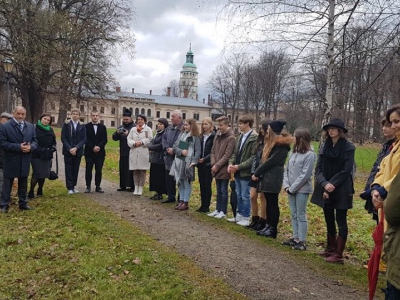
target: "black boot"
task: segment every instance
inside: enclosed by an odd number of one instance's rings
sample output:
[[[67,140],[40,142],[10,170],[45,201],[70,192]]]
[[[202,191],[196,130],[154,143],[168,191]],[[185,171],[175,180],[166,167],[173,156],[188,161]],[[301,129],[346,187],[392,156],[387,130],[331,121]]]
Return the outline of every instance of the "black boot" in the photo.
[[[251,229],[253,229],[258,223],[260,218],[258,217],[260,216],[253,216],[252,219],[251,223],[247,226],[246,227],[246,228]]]
[[[38,181],[37,179],[32,177],[31,180],[30,189],[28,193],[28,198],[32,199],[33,197],[34,199],[34,190],[36,185]]]
[[[38,186],[37,195],[38,197],[43,196],[43,188],[45,180],[44,178],[42,179],[38,179]]]
[[[270,238],[276,238],[277,236],[277,231],[276,227],[274,227],[270,226],[265,232],[260,233],[261,236],[264,236]]]
[[[255,234],[259,235],[262,235],[269,230],[270,226],[269,224],[266,224],[264,228],[256,232],[258,233]]]
[[[259,219],[259,220],[257,224],[252,228],[251,229],[255,231],[259,231],[263,229],[264,227],[265,229],[266,223],[266,219],[260,218]]]

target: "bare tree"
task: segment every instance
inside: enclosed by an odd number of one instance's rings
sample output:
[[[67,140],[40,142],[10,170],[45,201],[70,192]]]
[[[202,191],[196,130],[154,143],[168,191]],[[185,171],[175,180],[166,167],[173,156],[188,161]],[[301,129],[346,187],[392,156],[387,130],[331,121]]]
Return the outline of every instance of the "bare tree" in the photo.
[[[170,96],[173,97],[178,97],[180,96],[179,81],[175,79],[174,79],[169,82],[169,86],[163,89],[164,95],[167,95],[168,89],[169,87],[170,89]]]

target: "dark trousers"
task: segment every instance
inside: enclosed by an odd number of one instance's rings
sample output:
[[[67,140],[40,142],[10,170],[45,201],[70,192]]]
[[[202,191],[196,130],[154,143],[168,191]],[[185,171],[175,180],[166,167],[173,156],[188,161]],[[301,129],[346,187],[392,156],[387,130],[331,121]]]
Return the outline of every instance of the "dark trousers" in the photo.
[[[64,155],[65,172],[66,186],[68,190],[73,190],[77,184],[77,182],[79,171],[80,164],[82,156],[80,156],[74,155],[76,156]]]
[[[385,293],[385,300],[399,300],[400,298],[400,290],[398,289],[388,282],[387,283],[387,287]]]
[[[120,184],[120,188],[131,188],[133,191],[135,188],[133,177],[133,170],[129,170],[129,156],[121,156],[119,162],[119,166]]]
[[[277,193],[270,193],[264,192],[264,195],[266,199],[267,206],[267,213],[266,211],[267,221],[266,219],[267,224],[271,226],[272,227],[277,228],[279,222],[280,214],[279,203],[278,198],[279,194]]]
[[[216,184],[217,192],[216,199],[217,197],[216,204],[216,209],[218,212],[222,212],[221,211],[225,214],[227,213],[228,197],[228,189],[229,179],[216,179]]]
[[[101,182],[102,178],[102,170],[104,163],[105,157],[89,157],[85,156],[86,163],[85,178],[86,182],[86,186],[89,187],[91,186],[92,179],[92,175],[93,165],[95,168],[95,185],[96,187],[100,187]]]
[[[324,208],[323,212],[324,212],[325,221],[327,226],[327,232],[329,236],[335,236],[337,232],[335,223],[336,221],[339,233],[338,236],[347,241],[348,230],[347,221],[347,209],[338,209]]]
[[[10,178],[4,177],[3,182],[3,186],[1,196],[1,202],[0,206],[3,207],[8,207],[10,203],[10,199],[14,178]],[[19,177],[18,180],[18,189],[19,207],[22,207],[27,206],[28,201],[27,198],[27,177]]]
[[[175,180],[173,176],[169,175],[170,171],[171,170],[166,170],[166,188],[167,190],[168,200],[176,200],[176,184]]]
[[[201,204],[201,209],[209,209],[211,201],[212,191],[212,182],[213,176],[212,178],[211,168],[198,168],[198,174],[200,186]]]

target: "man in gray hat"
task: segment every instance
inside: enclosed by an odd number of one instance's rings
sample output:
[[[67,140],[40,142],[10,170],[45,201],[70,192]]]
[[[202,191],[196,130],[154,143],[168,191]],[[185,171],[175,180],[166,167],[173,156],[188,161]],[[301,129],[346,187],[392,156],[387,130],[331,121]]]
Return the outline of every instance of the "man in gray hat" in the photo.
[[[1,194],[3,183],[3,162],[4,158],[3,157],[4,153],[2,148],[0,148],[0,196]],[[12,115],[6,112],[3,112],[0,116],[0,125],[9,121],[12,117]]]

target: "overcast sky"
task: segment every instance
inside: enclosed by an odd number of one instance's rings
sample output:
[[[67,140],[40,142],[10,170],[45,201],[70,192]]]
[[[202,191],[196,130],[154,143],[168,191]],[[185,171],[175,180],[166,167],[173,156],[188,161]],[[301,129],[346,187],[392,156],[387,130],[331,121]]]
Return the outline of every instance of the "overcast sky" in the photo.
[[[216,23],[217,9],[199,4],[199,0],[134,0],[136,19],[133,26],[136,41],[136,52],[134,60],[125,55],[121,56],[121,63],[117,71],[117,77],[123,91],[130,91],[133,87],[137,93],[149,93],[150,89],[155,94],[161,95],[172,79],[179,80],[180,72],[185,61],[190,42],[191,42],[194,59],[199,75],[199,101],[207,97],[207,82],[211,73],[220,62],[227,30],[222,22]]]

